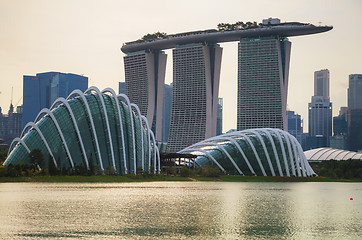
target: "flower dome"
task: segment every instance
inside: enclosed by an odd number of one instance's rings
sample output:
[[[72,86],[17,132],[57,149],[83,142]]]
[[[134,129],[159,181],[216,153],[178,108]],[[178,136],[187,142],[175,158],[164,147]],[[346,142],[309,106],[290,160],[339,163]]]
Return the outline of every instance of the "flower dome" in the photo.
[[[145,117],[141,115],[138,106],[129,102],[128,96],[122,94],[116,95],[113,89],[108,88],[102,91],[95,87],[91,87],[84,92],[75,89],[66,99],[58,98],[50,108],[41,110],[34,122],[29,122],[24,128],[19,138],[14,139],[10,147],[8,157],[3,165],[22,163],[30,164],[29,152],[37,148],[42,152],[47,168],[49,163],[48,158],[57,168],[74,169],[78,166],[85,166],[88,170],[95,165],[101,170],[111,169],[120,174],[136,173],[137,169],[156,172],[160,172],[160,159],[154,136]]]

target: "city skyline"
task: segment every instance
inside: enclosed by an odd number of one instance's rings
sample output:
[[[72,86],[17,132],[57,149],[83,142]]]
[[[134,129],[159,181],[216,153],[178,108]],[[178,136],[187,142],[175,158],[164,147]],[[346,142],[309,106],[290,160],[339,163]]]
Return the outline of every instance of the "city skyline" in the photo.
[[[8,1],[0,1],[0,18],[2,25],[0,68],[0,101],[3,112],[7,112],[10,102],[12,85],[14,89],[13,105],[22,97],[22,76],[40,72],[56,71],[83,74],[89,78],[89,86],[117,88],[119,82],[124,82],[123,53],[119,50],[123,43],[137,39],[148,33],[160,31],[170,34],[205,29],[215,28],[219,22],[254,21],[261,22],[264,18],[273,17],[280,18],[282,22],[289,21],[309,22],[316,25],[331,25],[335,28],[327,33],[298,37],[291,37],[292,46],[288,96],[288,108],[303,116],[305,127],[307,123],[308,102],[313,94],[313,73],[321,69],[329,69],[331,73],[330,96],[333,103],[333,116],[337,116],[340,106],[347,106],[348,75],[362,73],[362,69],[358,58],[362,51],[362,47],[358,40],[362,38],[362,31],[358,26],[362,19],[359,12],[362,8],[362,3],[350,0],[340,5],[338,1],[329,1],[327,6],[324,1],[299,1],[298,5],[285,1],[263,2],[266,7],[262,9],[249,3],[230,1],[223,3],[229,11],[220,11],[216,4],[205,4],[205,1],[194,3],[192,9],[187,7],[187,1],[181,5],[176,2],[157,1],[153,4],[148,2],[123,4],[117,1],[96,1],[89,3],[85,1],[70,2],[66,1],[54,1],[50,3],[43,1],[19,1],[15,3]],[[221,67],[220,88],[220,97],[224,98],[224,110],[223,132],[236,127],[237,43],[223,43],[224,55]],[[167,64],[165,83],[172,82],[172,62]],[[154,14],[153,9],[158,9],[162,14]],[[173,54],[168,49],[169,60]],[[353,31],[353,37],[345,37]],[[190,13],[185,15],[183,10]],[[133,8],[138,10],[132,12]]]

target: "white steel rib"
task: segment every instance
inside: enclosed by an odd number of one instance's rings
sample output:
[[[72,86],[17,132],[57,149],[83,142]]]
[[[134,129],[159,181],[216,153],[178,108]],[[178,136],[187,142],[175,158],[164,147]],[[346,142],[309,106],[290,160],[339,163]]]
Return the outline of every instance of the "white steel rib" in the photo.
[[[135,135],[134,124],[132,111],[131,104],[128,97],[124,94],[118,94],[117,97],[119,100],[120,98],[126,101],[126,105],[128,108],[130,117],[131,125],[132,136],[133,156],[134,165],[133,168],[133,173],[136,174],[136,150],[135,139]]]
[[[290,177],[289,166],[288,166],[286,154],[284,144],[283,139],[282,139],[280,134],[279,131],[273,129],[269,129],[267,130],[271,131],[276,134],[277,137],[279,141],[282,151],[283,159],[286,173],[288,177]]]
[[[237,165],[233,159],[230,155],[222,145],[214,142],[200,142],[202,143],[197,143],[193,145],[193,148],[196,148],[200,146],[206,146],[211,145],[219,147],[215,149],[212,150],[219,150],[221,149],[225,154],[227,156],[231,163],[232,163],[239,173],[239,174],[243,175],[243,173]]]
[[[156,144],[155,137],[152,131],[150,131],[150,135],[152,139],[153,144],[154,148],[153,146],[154,156],[154,173],[156,173],[156,165],[157,153],[159,158],[159,153],[155,150],[157,149],[158,151],[158,148]],[[150,166],[151,168],[151,163]]]
[[[7,156],[8,154],[9,156],[9,154],[13,148],[13,147],[15,143],[19,143],[22,144],[29,154],[31,152],[27,145],[26,144],[21,138],[17,137],[15,138],[14,138],[9,148]]]
[[[299,164],[298,152],[296,148],[294,141],[293,143],[293,138],[290,137],[292,148],[293,146],[294,158],[295,162],[294,160],[296,166],[298,177],[301,177],[302,175],[301,170],[301,166]]]
[[[300,144],[296,144],[298,143],[296,139],[294,137],[293,140],[294,141],[297,148],[299,152],[298,156],[302,157],[301,158],[300,160],[301,162],[303,172],[303,176],[308,175],[306,176],[311,176],[313,171],[313,169],[311,173],[311,168],[310,168],[308,163],[307,165],[307,160],[301,147]]]
[[[90,92],[95,91],[97,94],[101,102],[105,119],[108,135],[109,142],[111,155],[112,160],[113,168],[116,169],[116,167],[114,155],[114,150],[113,146],[112,137],[110,129],[108,115],[106,107],[102,94],[98,88],[93,86],[92,86],[85,91],[86,94]]]
[[[283,135],[285,140],[287,144],[289,157],[290,167],[292,170],[292,172],[293,176],[297,176],[296,173],[296,172],[293,160],[293,155],[292,151],[293,151],[290,140],[290,138],[287,133],[283,131],[278,129],[278,133],[279,132]]]
[[[146,128],[147,128],[148,144],[148,166],[150,169],[151,163],[151,141],[150,130],[148,122],[146,117],[142,115],[141,114],[141,118],[145,124]]]
[[[256,175],[255,171],[254,170],[250,164],[248,159],[244,152],[240,146],[238,142],[231,137],[225,136],[219,136],[218,139],[223,139],[228,140],[236,147],[243,157],[249,169],[252,173],[252,174]]]
[[[76,131],[77,136],[79,140],[83,156],[88,170],[90,169],[89,166],[89,164],[85,149],[84,145],[83,140],[80,133],[77,122],[76,123],[75,117],[71,108],[69,104],[64,98],[60,97],[54,102],[50,109],[50,111],[54,109],[58,104],[63,103],[71,117],[74,127]]]
[[[208,151],[201,149],[196,148],[194,149],[195,148],[191,148],[186,150],[185,149],[178,152],[180,153],[187,152],[191,153],[189,152],[202,152],[202,153],[207,155],[223,172],[226,172],[224,168],[220,165]]]
[[[263,137],[255,130],[245,130],[246,133],[250,132],[255,134],[259,139],[262,146],[267,160],[269,165],[270,170],[272,174],[272,176],[275,176],[275,173],[273,165],[271,162],[271,161],[268,150],[265,145]]]
[[[279,157],[278,156],[276,148],[275,143],[271,135],[267,129],[262,129],[258,130],[266,134],[269,139],[270,143],[271,141],[273,152],[274,152],[274,156],[276,160],[277,165],[280,176],[284,176],[284,175],[281,168],[280,161]]]
[[[126,175],[128,172],[126,161],[126,153],[125,144],[124,135],[123,124],[122,119],[121,112],[119,104],[119,101],[116,94],[113,89],[109,88],[107,88],[103,90],[102,93],[111,93],[113,98],[115,102],[116,103],[119,120],[121,132],[122,145],[123,155],[123,160],[125,172]]]
[[[156,145],[155,150],[156,148],[157,160],[158,165],[157,172],[159,175],[161,171],[160,159],[160,155],[158,147]],[[156,160],[155,161],[156,163]]]
[[[63,134],[62,130],[61,130],[57,120],[54,115],[49,109],[45,108],[40,111],[35,120],[35,123],[39,122],[37,121],[43,116],[41,115],[46,115],[50,117],[55,125],[59,135],[60,136],[64,147],[68,156],[72,169],[74,169],[74,163],[67,144]]]
[[[32,128],[36,130],[40,136],[48,151],[48,152],[51,156],[56,167],[57,169],[58,167],[58,166],[53,154],[48,144],[48,143],[43,135],[41,131],[38,127],[37,125],[32,122],[28,122],[24,128],[23,133],[26,129],[31,128]]]
[[[242,133],[234,133],[245,138],[251,147],[253,151],[258,163],[261,170],[264,176],[268,176],[267,175],[265,171],[264,167],[261,162],[261,160],[256,150],[254,145],[250,139],[246,134]]]
[[[101,170],[104,171],[103,163],[99,146],[98,139],[96,131],[92,114],[90,110],[88,102],[86,98],[83,93],[79,89],[75,90],[67,97],[67,100],[71,99],[74,95],[76,95],[80,96],[83,101],[84,105],[86,106],[86,110],[88,114],[89,120],[91,124],[92,131],[97,150],[100,166]]]
[[[249,133],[247,132],[253,133],[259,138],[260,142],[261,143],[265,154],[271,171],[272,175],[272,176],[276,176],[275,173],[274,169],[272,165],[270,157],[268,152],[266,146],[262,137],[257,131],[253,130],[245,130],[245,133]]]
[[[143,133],[143,129],[142,125],[143,127],[141,116],[142,116],[140,112],[140,110],[136,104],[132,103],[131,104],[131,108],[132,106],[135,110],[136,108],[136,113],[137,113],[140,126],[140,129],[139,129],[141,137],[141,154],[142,154],[141,156],[142,170],[144,170],[144,144]]]

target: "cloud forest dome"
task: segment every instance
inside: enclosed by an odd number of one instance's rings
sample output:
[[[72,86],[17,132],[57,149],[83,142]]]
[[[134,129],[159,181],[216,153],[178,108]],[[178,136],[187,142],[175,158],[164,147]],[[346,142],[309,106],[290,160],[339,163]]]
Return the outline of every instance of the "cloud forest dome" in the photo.
[[[120,174],[136,173],[137,168],[148,171],[160,172],[160,163],[159,152],[155,140],[154,135],[148,125],[147,119],[141,115],[138,106],[129,102],[128,96],[122,94],[116,95],[113,89],[108,88],[101,91],[97,87],[92,87],[83,92],[75,89],[66,99],[62,98],[57,99],[50,109],[44,109],[39,113],[34,122],[30,122],[25,126],[20,138],[15,138],[10,147],[8,157],[4,163],[6,165],[20,163],[30,163],[29,154],[33,149],[39,149],[42,153],[47,167],[49,157],[57,168],[74,169],[78,166],[85,166],[88,170],[95,165],[102,171],[111,169]]]
[[[294,176],[303,177],[316,176],[309,164],[298,141],[293,136],[286,132],[279,129],[262,128],[260,129],[252,129],[233,132],[210,138],[192,145],[180,151],[180,153],[190,153],[199,155],[196,160],[197,165],[203,167],[208,166],[217,167],[224,172],[228,174],[268,176]]]

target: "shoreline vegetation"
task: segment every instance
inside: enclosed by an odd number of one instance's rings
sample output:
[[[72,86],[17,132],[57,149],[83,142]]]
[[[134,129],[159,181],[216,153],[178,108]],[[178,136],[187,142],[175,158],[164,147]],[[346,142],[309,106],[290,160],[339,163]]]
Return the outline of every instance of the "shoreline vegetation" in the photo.
[[[344,179],[324,177],[320,176],[316,177],[280,177],[258,176],[225,175],[217,177],[209,177],[195,176],[191,177],[158,175],[150,175],[146,176],[138,175],[106,175],[84,176],[75,175],[73,176],[30,176],[8,177],[0,177],[0,183],[23,182],[32,182],[55,183],[118,183],[141,182],[177,181],[198,181],[231,182],[362,182],[362,179]]]
[[[185,166],[181,168],[174,166],[163,166],[161,170],[161,174],[153,174],[147,171],[143,171],[142,168],[137,168],[136,174],[122,175],[118,175],[116,169],[109,167],[102,171],[96,166],[91,164],[89,170],[83,165],[75,166],[75,169],[68,169],[64,167],[57,169],[53,163],[52,158],[48,158],[48,168],[40,151],[36,149],[29,154],[31,164],[10,164],[6,166],[2,165],[6,158],[7,154],[6,150],[0,151],[0,183],[15,182],[30,182],[67,183],[108,183],[145,182],[168,181],[203,181],[226,182],[362,182],[362,160],[353,160],[337,161],[333,160],[316,163],[309,163],[318,176],[316,177],[295,177],[234,175],[227,175],[221,172],[219,168],[210,166],[202,167],[196,169]]]

